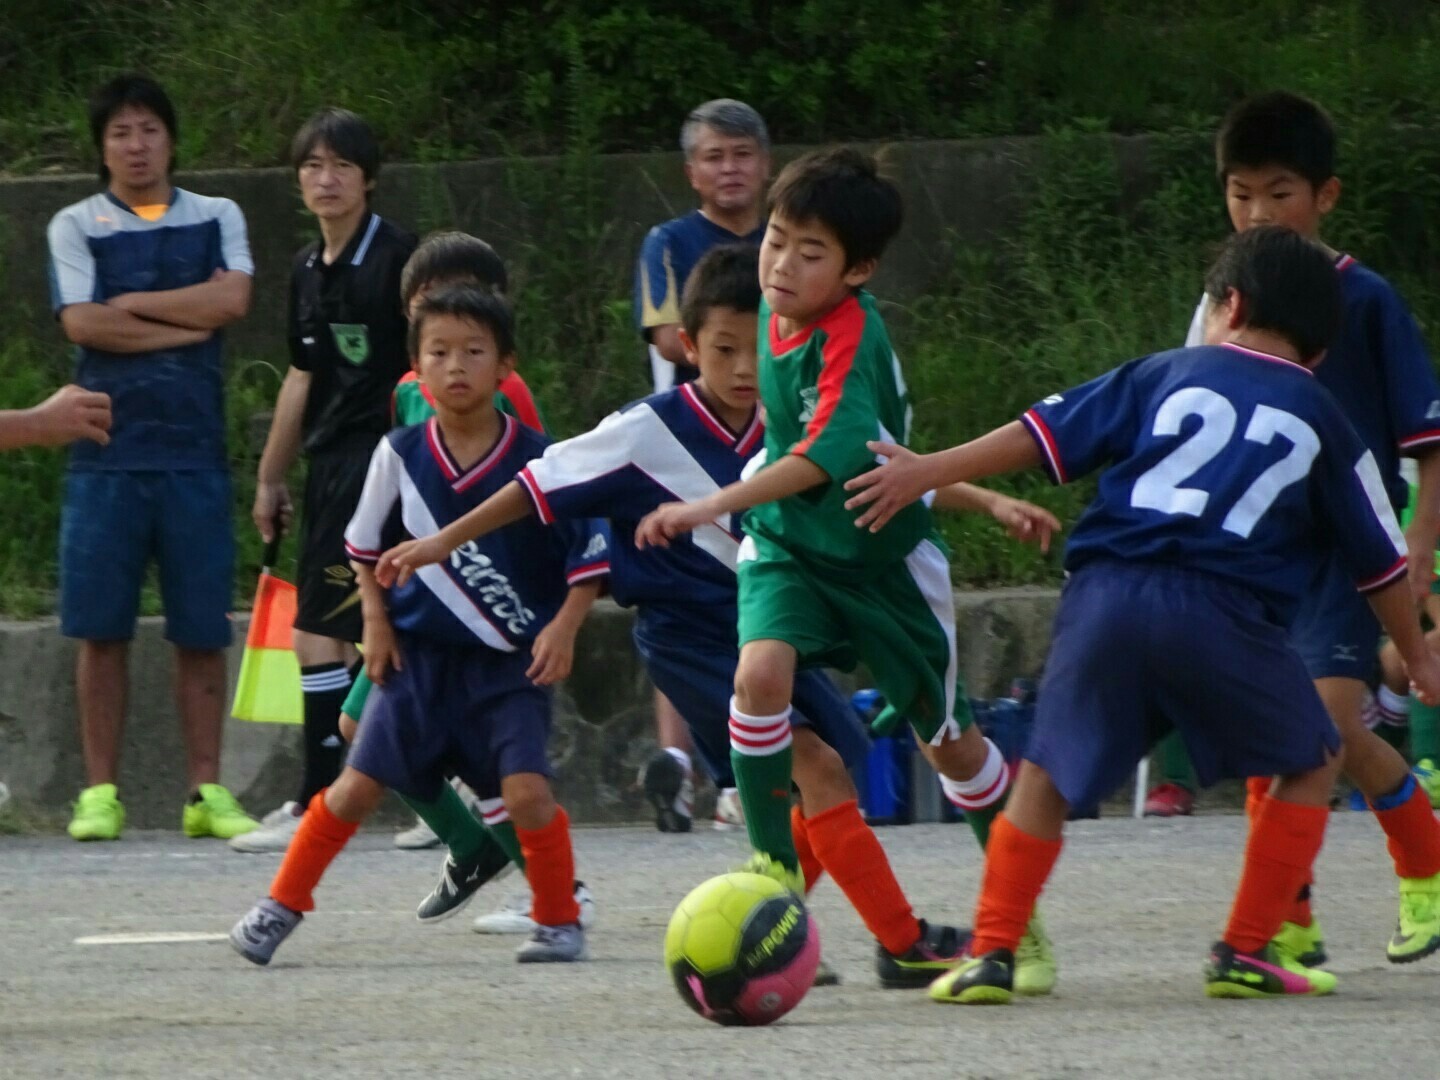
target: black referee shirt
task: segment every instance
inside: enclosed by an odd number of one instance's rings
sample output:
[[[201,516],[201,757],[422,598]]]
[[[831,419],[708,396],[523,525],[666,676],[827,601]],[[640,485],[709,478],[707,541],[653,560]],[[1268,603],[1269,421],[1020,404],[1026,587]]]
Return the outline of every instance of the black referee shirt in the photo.
[[[348,244],[332,265],[323,262],[323,239],[302,248],[292,264],[288,334],[292,366],[311,373],[311,385],[302,424],[304,452],[309,455],[329,451],[368,453],[390,428],[390,398],[397,381],[410,369],[406,344],[407,322],[401,306],[399,287],[402,268],[417,245],[417,237],[368,211]]]

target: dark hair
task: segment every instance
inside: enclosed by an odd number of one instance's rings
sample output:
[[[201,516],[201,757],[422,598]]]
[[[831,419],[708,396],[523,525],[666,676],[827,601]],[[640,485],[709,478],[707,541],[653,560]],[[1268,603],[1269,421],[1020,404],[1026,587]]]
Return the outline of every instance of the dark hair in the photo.
[[[429,318],[442,315],[448,315],[471,321],[491,329],[500,357],[513,355],[515,350],[513,314],[505,298],[491,289],[463,284],[453,284],[427,295],[421,302],[409,326],[407,345],[410,356],[414,359],[419,353],[424,325]]]
[[[1339,275],[1330,256],[1316,244],[1283,226],[1260,226],[1233,235],[1206,276],[1205,291],[1212,302],[1223,303],[1232,289],[1242,298],[1245,325],[1256,329],[1274,331],[1289,340],[1307,363],[1315,361],[1339,334],[1343,310]]]
[[[508,275],[504,262],[488,243],[464,232],[451,230],[433,233],[421,241],[402,268],[400,284],[402,308],[407,309],[416,293],[428,287],[443,284],[466,282],[503,293],[508,291]]]
[[[380,172],[381,162],[379,145],[369,124],[360,116],[348,110],[336,107],[327,107],[312,115],[302,126],[293,138],[290,149],[292,168],[298,171],[301,166],[322,144],[338,157],[359,166],[367,182],[375,180]]]
[[[902,226],[903,214],[901,195],[893,182],[881,176],[874,159],[852,148],[840,147],[808,153],[784,167],[769,194],[768,211],[797,223],[817,221],[834,232],[843,247],[847,270],[866,259],[878,259]]]
[[[94,90],[88,100],[88,119],[94,145],[101,157],[98,169],[100,181],[109,183],[110,173],[104,162],[103,146],[105,130],[114,115],[125,107],[143,108],[155,114],[168,131],[173,146],[168,171],[173,171],[176,159],[174,147],[178,140],[178,123],[172,103],[163,88],[153,79],[137,73],[126,73],[115,77]]]
[[[1335,175],[1336,139],[1334,128],[1327,114],[1313,101],[1289,92],[1275,91],[1248,98],[1236,105],[1226,116],[1216,137],[1216,168],[1222,184],[1233,169],[1278,166],[1292,171],[1317,188]]]
[[[759,309],[761,297],[758,266],[758,251],[752,244],[727,244],[713,248],[703,256],[693,269],[684,287],[680,308],[682,325],[692,341],[698,340],[698,335],[710,311],[723,306],[739,312],[757,313]]]

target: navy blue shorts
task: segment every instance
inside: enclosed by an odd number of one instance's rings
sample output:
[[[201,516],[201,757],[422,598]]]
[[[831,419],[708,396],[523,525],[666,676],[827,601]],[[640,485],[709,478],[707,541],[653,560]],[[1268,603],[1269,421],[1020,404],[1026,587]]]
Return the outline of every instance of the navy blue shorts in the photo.
[[[232,594],[235,566],[231,479],[227,471],[72,471],[66,477],[60,536],[60,632],[68,637],[94,641],[126,641],[133,637],[142,584],[152,558],[156,562],[165,618],[165,638],[177,646],[198,650],[218,650],[230,645]]]
[[[681,620],[643,615],[634,622],[634,642],[654,685],[673,703],[687,725],[700,761],[718,787],[735,787],[730,761],[729,719],[739,645],[687,630]],[[792,699],[792,727],[810,727],[822,741],[836,750],[849,770],[864,762],[871,743],[858,717],[824,671],[809,669],[797,672]]]
[[[383,686],[374,686],[346,764],[398,793],[424,802],[435,799],[449,776],[457,776],[483,797],[498,797],[503,778],[524,772],[553,776],[546,752],[551,716],[550,692],[533,684],[524,674],[532,661],[529,650],[507,654],[483,647],[447,647],[403,635],[399,642],[403,668],[390,672]]]
[[[1325,710],[1300,657],[1254,592],[1211,575],[1158,564],[1095,562],[1078,569],[1066,584],[1056,618],[1052,645],[1038,697],[1034,729],[1025,758],[1044,768],[1071,806],[1091,806],[1125,782],[1148,749],[1173,727],[1180,732],[1202,786],[1224,777],[1287,775],[1315,769],[1340,748],[1339,733]]]
[[[1340,677],[1370,682],[1377,672],[1381,627],[1366,598],[1356,590],[1354,580],[1338,558],[1330,558],[1305,595],[1290,628],[1291,642],[1303,660],[1311,678]]]

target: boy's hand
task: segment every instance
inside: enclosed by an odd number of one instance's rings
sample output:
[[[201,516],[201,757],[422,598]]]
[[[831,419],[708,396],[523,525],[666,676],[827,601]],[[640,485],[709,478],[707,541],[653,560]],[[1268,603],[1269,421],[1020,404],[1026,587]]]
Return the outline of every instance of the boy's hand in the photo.
[[[39,446],[61,446],[80,439],[88,439],[103,446],[108,444],[112,418],[110,397],[105,393],[87,390],[72,384],[61,388],[44,401],[29,410],[34,422],[33,444]]]
[[[390,670],[402,670],[403,664],[393,628],[387,618],[367,618],[363,624],[362,639],[366,674],[376,686],[383,686]]]
[[[282,534],[289,531],[293,518],[293,505],[287,486],[283,483],[262,482],[257,482],[255,498],[252,507],[252,518],[263,541],[270,544],[277,530]]]
[[[705,510],[703,501],[689,502],[675,502],[663,504],[642,519],[635,531],[635,543],[637,548],[643,549],[650,546],[668,547],[671,539],[689,532],[712,519],[714,515]]]
[[[393,586],[404,585],[418,568],[444,561],[451,553],[436,536],[405,541],[386,551],[375,566],[376,581],[383,587],[388,588]]]
[[[864,511],[857,516],[854,526],[876,533],[902,509],[919,499],[936,485],[927,480],[928,471],[925,458],[903,447],[888,442],[868,441],[867,449],[888,459],[884,464],[845,483],[845,490],[858,492],[844,504],[847,509]]]
[[[1407,666],[1413,692],[1422,703],[1431,706],[1440,705],[1440,660],[1427,646],[1422,657],[1418,661]]]
[[[525,675],[538,686],[548,686],[567,678],[572,669],[576,634],[578,627],[567,626],[561,619],[554,619],[537,634],[532,649],[533,660]]]
[[[1017,541],[1037,544],[1042,552],[1048,552],[1052,535],[1061,530],[1061,523],[1052,513],[1032,503],[997,493],[993,493],[991,512],[996,521],[1000,523],[1011,537]]]

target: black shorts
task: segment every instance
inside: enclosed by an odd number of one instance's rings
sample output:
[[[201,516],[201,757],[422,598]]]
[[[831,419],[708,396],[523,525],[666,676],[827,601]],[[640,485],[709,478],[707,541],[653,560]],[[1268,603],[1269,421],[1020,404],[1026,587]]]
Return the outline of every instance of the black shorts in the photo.
[[[294,628],[310,633],[349,642],[360,642],[363,624],[359,593],[345,548],[344,533],[358,504],[372,453],[349,450],[312,456],[301,505],[300,547],[298,561],[298,608]]]

